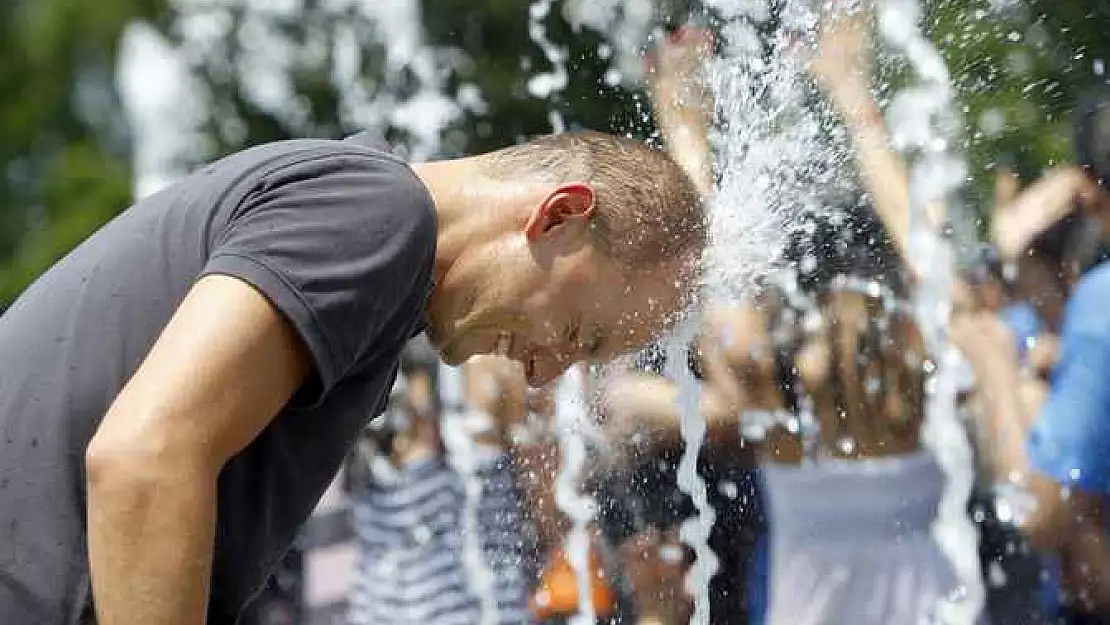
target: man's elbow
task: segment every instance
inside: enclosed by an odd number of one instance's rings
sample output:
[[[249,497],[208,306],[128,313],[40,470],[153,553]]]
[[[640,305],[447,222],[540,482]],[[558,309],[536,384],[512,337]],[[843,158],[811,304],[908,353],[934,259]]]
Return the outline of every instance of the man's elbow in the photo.
[[[86,448],[84,459],[86,482],[90,495],[112,495],[152,493],[168,488],[178,487],[193,480],[214,481],[218,474],[219,466],[213,462],[203,446],[174,436],[167,428],[151,425],[144,427],[131,427],[117,419],[111,422],[106,418]],[[157,419],[134,418],[126,421],[134,422],[158,423]]]

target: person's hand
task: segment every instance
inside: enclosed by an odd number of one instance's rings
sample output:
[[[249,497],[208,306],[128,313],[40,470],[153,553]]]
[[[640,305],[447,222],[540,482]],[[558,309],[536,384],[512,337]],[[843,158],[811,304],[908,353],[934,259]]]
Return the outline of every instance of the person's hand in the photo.
[[[870,88],[873,68],[872,12],[866,7],[854,7],[849,9],[839,8],[828,10],[823,16],[820,24],[817,45],[808,67],[810,74],[848,122],[869,119],[875,115],[877,108]]]
[[[991,226],[993,240],[1002,257],[1011,260],[1018,257],[1036,237],[1075,210],[1076,206],[1091,206],[1098,203],[1100,188],[1077,166],[1063,166],[1050,171],[1019,194],[1006,205],[996,210]]]

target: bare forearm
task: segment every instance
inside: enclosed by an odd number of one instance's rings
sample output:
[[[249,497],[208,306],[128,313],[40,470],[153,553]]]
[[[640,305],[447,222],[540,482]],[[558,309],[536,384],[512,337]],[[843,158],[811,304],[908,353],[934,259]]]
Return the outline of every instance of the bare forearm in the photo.
[[[873,103],[865,109],[846,115],[846,122],[852,138],[856,162],[864,189],[870,194],[875,210],[903,257],[909,259],[908,250],[909,241],[910,181],[909,173],[903,160],[890,145],[890,139],[885,127],[882,115],[877,106]]]
[[[134,623],[157,623],[161,625],[204,625],[206,617],[215,530],[216,484],[214,479],[195,477],[203,471],[180,472],[184,467],[162,470],[153,464],[129,473],[123,464],[111,469],[106,461],[101,467],[91,466],[88,482],[88,544],[95,604],[99,625],[122,625]]]
[[[713,167],[712,152],[707,134],[708,128],[680,119],[680,116],[662,114],[660,118],[665,142],[672,157],[690,178],[704,197],[711,195],[713,190]]]
[[[1006,480],[1016,476],[1028,476],[1029,465],[1025,450],[1025,444],[1030,417],[1026,413],[1027,407],[1021,404],[1017,390],[1020,386],[1020,374],[1015,363],[1010,363],[998,357],[991,366],[978,368],[979,391],[982,395],[987,431],[987,440],[991,441],[990,457],[990,468],[996,480]]]

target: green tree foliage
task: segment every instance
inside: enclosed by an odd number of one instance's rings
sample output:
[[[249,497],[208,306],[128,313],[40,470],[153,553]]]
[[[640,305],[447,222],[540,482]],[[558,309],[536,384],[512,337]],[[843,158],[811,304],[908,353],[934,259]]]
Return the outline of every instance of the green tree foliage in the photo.
[[[1072,111],[1082,93],[1107,79],[1098,72],[1110,62],[1110,5],[1093,0],[934,0],[927,29],[948,63],[965,116],[967,154],[972,178],[968,198],[981,209],[990,201],[994,172],[999,165],[1013,168],[1027,180],[1037,177],[1047,167],[1073,160]]]
[[[337,3],[306,0],[301,14],[291,15],[262,11],[241,3],[202,10],[223,12],[224,29],[217,42],[205,46],[206,52],[193,56],[192,70],[210,90],[209,116],[202,126],[211,139],[212,153],[200,156],[205,159],[263,141],[302,136],[336,137],[364,129],[362,120],[343,112],[350,92],[358,90],[375,98],[388,91],[392,102],[403,103],[417,94],[426,80],[415,67],[392,68],[383,42],[396,43],[389,24],[377,23],[354,5],[336,11]],[[652,128],[638,86],[608,85],[603,77],[611,65],[602,36],[586,28],[573,29],[558,5],[544,22],[549,38],[565,50],[570,78],[567,88],[549,99],[537,99],[528,93],[526,81],[537,72],[551,71],[551,65],[528,34],[530,0],[422,0],[423,36],[437,64],[438,89],[453,99],[468,88],[477,87],[485,106],[466,109],[444,134],[441,154],[491,150],[525,137],[552,131],[548,113],[554,109],[563,115],[569,126],[650,135]],[[244,30],[261,24],[290,48],[294,60],[285,71],[297,95],[296,114],[261,103],[244,86],[240,69],[252,53],[244,47]],[[358,81],[341,85],[334,75],[344,53],[331,44],[343,40],[345,32],[353,32],[358,41]],[[178,25],[196,15],[198,8],[178,8],[163,33],[182,47],[190,47],[189,32]],[[682,1],[667,0],[656,11],[659,23],[666,25],[681,16]],[[402,145],[412,137],[402,126],[386,123],[379,129],[385,140]],[[320,41],[330,42],[325,54],[316,49]]]
[[[159,0],[9,0],[0,4],[0,140],[0,306],[12,300],[35,276],[127,204],[130,194],[127,129],[120,113],[115,90],[115,54],[122,30],[132,17],[156,16]]]

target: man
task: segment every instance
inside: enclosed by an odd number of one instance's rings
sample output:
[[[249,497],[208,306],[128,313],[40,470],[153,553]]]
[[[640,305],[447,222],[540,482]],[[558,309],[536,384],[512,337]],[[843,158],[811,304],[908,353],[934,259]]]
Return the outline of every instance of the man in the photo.
[[[447,362],[460,363],[476,353],[502,352],[523,363],[534,386],[552,379],[574,360],[602,360],[645,343],[682,304],[707,233],[696,191],[674,162],[638,143],[592,132],[543,138],[490,154],[410,167],[356,139],[345,141],[302,140],[263,145],[220,160],[126,211],[45,273],[0,320],[0,620],[21,625],[72,623],[177,625],[234,623],[323,493],[369,414],[378,414],[386,402],[403,344],[425,327]]]

